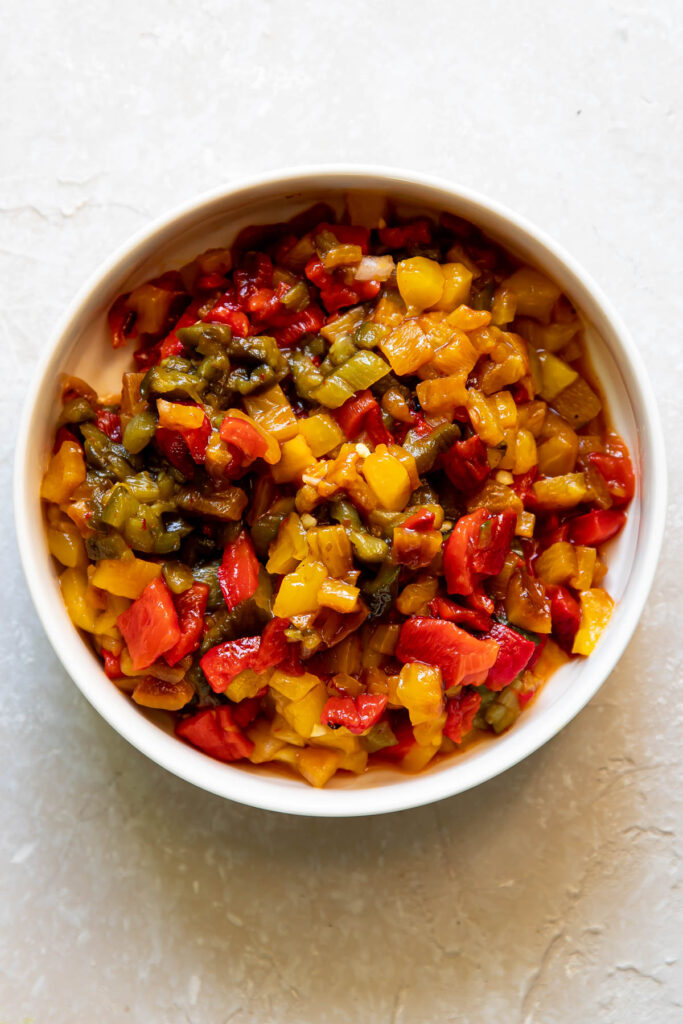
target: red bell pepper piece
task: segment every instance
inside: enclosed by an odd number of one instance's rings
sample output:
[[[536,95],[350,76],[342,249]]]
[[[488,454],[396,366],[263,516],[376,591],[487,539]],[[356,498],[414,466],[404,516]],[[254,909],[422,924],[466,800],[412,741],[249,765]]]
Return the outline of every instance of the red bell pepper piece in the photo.
[[[193,480],[195,473],[195,464],[190,454],[189,448],[183,437],[178,431],[163,427],[157,427],[155,433],[155,441],[165,458],[186,477]]]
[[[435,515],[431,510],[424,508],[411,515],[401,524],[404,529],[411,529],[420,532],[428,532],[434,529]]]
[[[350,697],[330,697],[324,706],[321,716],[321,723],[332,728],[344,726],[353,734],[358,735],[373,727],[381,718],[387,703],[387,696],[378,694],[360,694],[354,699]]]
[[[442,670],[445,688],[468,683],[473,679],[482,682],[498,656],[498,646],[494,640],[475,638],[452,622],[444,620],[415,616],[403,622],[396,651],[396,657],[405,663],[420,662],[437,666]]]
[[[223,693],[229,686],[233,679],[243,671],[252,668],[260,646],[260,637],[253,636],[223,643],[208,650],[200,660],[200,665],[212,689],[217,693]]]
[[[492,615],[495,608],[495,603],[491,597],[487,594],[482,583],[478,582],[475,586],[471,594],[465,596],[465,602],[468,607],[476,611],[481,612],[487,615]]]
[[[181,636],[177,615],[170,590],[161,578],[156,578],[147,585],[138,599],[124,612],[117,617],[117,624],[128,647],[134,671],[146,668],[177,644]]]
[[[463,689],[460,693],[448,700],[446,723],[444,727],[444,735],[458,745],[464,737],[471,730],[474,718],[481,704],[481,695],[475,690]]]
[[[552,633],[558,644],[566,653],[571,653],[575,636],[579,628],[581,615],[578,603],[567,588],[557,585],[546,586],[546,592],[551,600]]]
[[[252,668],[258,672],[264,672],[283,663],[288,656],[292,647],[286,639],[285,632],[290,626],[289,620],[282,618],[274,618],[267,624],[261,636],[259,650],[255,657]]]
[[[618,507],[627,505],[633,497],[635,490],[635,477],[632,464],[628,450],[620,438],[610,434],[608,438],[605,453],[594,452],[588,455],[588,462],[598,470],[605,480],[614,505]]]
[[[486,681],[486,686],[493,691],[499,691],[515,679],[527,666],[534,653],[536,645],[533,641],[526,638],[516,631],[501,623],[494,623],[488,635],[492,639],[498,644],[499,650],[497,659],[489,671]]]
[[[435,617],[456,623],[464,627],[483,632],[489,632],[492,623],[490,614],[476,609],[466,608],[447,598],[441,597],[436,597],[429,603],[429,609]]]
[[[186,352],[183,344],[177,336],[177,331],[195,324],[199,318],[199,310],[205,300],[201,298],[196,298],[190,304],[180,317],[175,325],[167,336],[163,340],[161,344],[159,355],[160,360],[175,355],[182,355]]]
[[[473,512],[460,518],[448,538],[444,551],[444,571],[448,592],[463,595],[472,593],[475,585],[478,581],[478,576],[472,563],[474,553],[478,545],[481,528],[488,518],[486,509],[478,509]]]
[[[241,701],[230,708],[233,720],[238,727],[244,729],[253,722],[258,715],[261,708],[261,701],[260,696],[250,698],[246,698]],[[264,687],[264,694],[268,687]]]
[[[175,597],[175,603],[181,637],[175,646],[165,653],[164,658],[169,665],[173,666],[185,657],[199,648],[204,628],[204,618],[210,589],[207,584],[199,582],[194,584],[187,590]]]
[[[479,538],[479,544],[475,546],[472,557],[472,564],[475,571],[484,576],[497,575],[502,569],[514,535],[518,515],[512,509],[506,509],[502,513],[492,516],[482,525]]]
[[[570,541],[577,545],[598,546],[615,536],[622,528],[627,520],[624,512],[609,510],[595,510],[571,520],[568,526],[568,534]]]
[[[104,669],[105,673],[109,679],[115,679],[119,678],[123,675],[120,663],[120,655],[116,655],[103,648],[102,653],[104,664]]]
[[[99,409],[96,416],[95,425],[114,442],[120,442],[122,438],[121,420],[119,415],[106,409]]]
[[[463,595],[472,594],[483,576],[496,575],[501,571],[514,534],[516,523],[516,513],[508,509],[497,515],[492,515],[484,509],[478,509],[459,519],[448,539],[444,553],[444,570],[448,592]]]
[[[370,391],[366,389],[347,400],[334,414],[347,439],[353,441],[365,431],[374,445],[391,443],[391,437],[383,422],[380,406]]]
[[[224,706],[205,710],[177,721],[175,728],[176,734],[207,754],[221,761],[228,762],[239,760],[248,757],[255,745],[243,733],[239,727],[230,708]]]
[[[486,446],[476,434],[464,441],[457,441],[442,456],[443,467],[448,477],[456,488],[464,494],[471,494],[478,490],[490,472]]]
[[[273,334],[279,347],[288,347],[298,341],[303,335],[317,333],[325,322],[325,315],[318,305],[311,305],[302,311],[290,314],[291,319],[284,325],[274,330]]]
[[[238,449],[244,458],[241,460],[243,465],[265,455],[268,448],[268,443],[265,437],[250,423],[233,416],[226,416],[220,426],[220,436],[222,440]]]
[[[356,304],[359,300],[359,295],[355,288],[347,285],[341,282],[333,281],[321,289],[320,294],[320,298],[326,310],[331,313],[347,306]]]
[[[379,229],[380,243],[390,249],[404,249],[410,247],[430,244],[432,239],[432,224],[427,218],[417,218],[411,222],[397,226],[390,226]]]
[[[322,289],[331,284],[333,279],[331,273],[326,270],[322,262],[318,256],[314,255],[308,261],[304,269],[305,276],[318,288]]]
[[[266,625],[262,636],[254,636],[226,642],[218,645],[206,652],[200,661],[200,665],[210,685],[215,692],[224,692],[239,673],[247,669],[259,672],[264,672],[285,662],[290,652],[284,633],[290,623],[285,619],[274,619]]]
[[[377,296],[381,288],[381,282],[374,280],[355,282],[353,290],[356,292],[356,301],[369,301]]]
[[[259,562],[256,557],[251,540],[246,532],[242,530],[237,539],[225,547],[221,565],[218,570],[218,579],[228,610],[232,611],[239,604],[253,595],[258,587]]]

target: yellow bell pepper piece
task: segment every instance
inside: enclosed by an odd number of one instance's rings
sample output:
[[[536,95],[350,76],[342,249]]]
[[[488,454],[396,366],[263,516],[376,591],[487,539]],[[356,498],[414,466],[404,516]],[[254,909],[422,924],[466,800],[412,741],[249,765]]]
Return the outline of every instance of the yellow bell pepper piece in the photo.
[[[324,564],[330,576],[335,577],[342,577],[353,569],[353,556],[350,542],[343,525],[314,528],[308,531],[306,535],[311,552],[314,559]]]
[[[244,397],[243,401],[248,414],[264,429],[270,433],[281,443],[293,438],[298,432],[298,424],[290,404],[279,384],[271,388],[256,395],[249,395]]]
[[[455,409],[465,405],[468,397],[466,386],[467,375],[462,370],[459,374],[422,381],[416,387],[417,396],[421,406],[429,414],[451,414]]]
[[[161,427],[175,430],[182,429],[196,429],[202,427],[204,420],[204,410],[199,406],[176,403],[158,397],[157,402],[158,422]]]
[[[515,293],[517,300],[516,315],[521,316],[527,316],[532,317],[544,323],[549,323],[552,308],[561,293],[560,288],[542,274],[530,267],[522,267],[502,283],[506,288]]]
[[[398,289],[401,297],[410,311],[421,311],[438,303],[444,293],[444,276],[441,266],[436,261],[420,256],[399,261],[396,269]]]
[[[407,708],[411,723],[415,725],[435,719],[442,714],[444,708],[442,675],[438,667],[417,663],[403,665],[400,673],[396,690],[396,696],[402,706]]]
[[[297,758],[297,767],[302,776],[312,785],[318,788],[323,787],[335,773],[339,765],[339,755],[331,750],[315,749],[308,747],[300,751]]]
[[[80,568],[68,568],[60,575],[59,579],[62,596],[70,618],[76,626],[92,633],[96,632],[97,622],[101,608],[100,603],[88,581],[85,571]]]
[[[552,401],[557,395],[577,379],[578,373],[566,362],[549,352],[542,351],[537,354],[540,365],[542,385],[540,391],[540,396],[548,402]]]
[[[540,506],[546,509],[561,509],[574,507],[585,499],[588,490],[584,473],[572,473],[536,481],[533,485],[534,494]]]
[[[327,576],[325,565],[311,560],[304,560],[296,570],[284,576],[273,606],[273,613],[275,617],[290,618],[297,615],[303,615],[315,612],[318,608],[318,593],[323,581]]]
[[[367,766],[368,758],[368,752],[362,748],[352,752],[343,752],[339,754],[338,768],[342,770],[353,772],[355,774],[361,774]]]
[[[417,743],[422,747],[440,746],[443,735],[443,731],[446,721],[446,713],[442,712],[440,715],[430,720],[414,726],[413,732]]]
[[[489,326],[491,320],[491,313],[485,310],[477,310],[470,307],[465,304],[461,304],[452,312],[448,314],[447,321],[453,327],[466,332],[478,331]]]
[[[301,433],[291,439],[284,442],[281,447],[281,459],[272,468],[273,479],[278,483],[298,482],[303,472],[309,467],[315,464],[316,460],[306,439]]]
[[[409,319],[402,322],[395,327],[388,336],[380,342],[380,348],[388,360],[394,373],[401,376],[415,373],[421,366],[431,360],[433,352],[432,345],[415,319]]]
[[[517,431],[514,450],[514,464],[511,471],[516,475],[524,474],[530,471],[537,463],[538,459],[536,442],[532,433],[528,430],[522,428]]]
[[[265,568],[269,574],[283,575],[292,571],[308,554],[309,548],[306,538],[306,532],[298,515],[293,512],[282,522],[275,540],[269,547],[269,558]]]
[[[555,398],[553,404],[559,415],[565,419],[573,428],[578,429],[589,423],[602,410],[602,403],[600,398],[592,389],[583,377],[579,376]]]
[[[320,683],[319,677],[311,673],[306,672],[300,675],[292,675],[280,669],[276,669],[270,678],[269,683],[270,688],[291,701],[301,700],[312,688]]]
[[[64,566],[70,568],[86,565],[88,561],[85,546],[82,538],[75,524],[65,516],[58,527],[48,527],[47,532],[48,547],[52,555]]]
[[[442,374],[451,375],[463,373],[467,376],[474,367],[479,357],[478,353],[465,332],[458,330],[453,330],[449,341],[437,349],[433,358],[433,364]]]
[[[252,670],[248,669],[238,674],[230,683],[228,687],[227,693],[231,700],[238,702],[255,696],[263,687],[269,683],[269,673],[258,673]]]
[[[600,588],[584,590],[580,595],[581,617],[579,629],[576,634],[571,653],[587,655],[592,653],[611,615],[614,605],[614,601],[604,589]]]
[[[194,689],[190,682],[184,679],[174,683],[151,677],[144,678],[138,682],[132,694],[133,700],[138,704],[146,707],[171,711],[177,711],[186,705],[194,695]]]
[[[322,712],[328,696],[326,686],[319,681],[304,697],[288,704],[283,710],[283,716],[288,724],[293,728],[296,733],[304,739],[309,739],[315,727],[320,725]]]
[[[499,426],[495,408],[493,404],[482,392],[471,388],[468,392],[466,405],[472,426],[483,442],[492,447],[498,446],[503,440],[503,432]]]
[[[572,473],[578,453],[578,436],[571,430],[569,434],[559,433],[540,444],[537,450],[537,458],[539,471],[543,476],[556,477]]]
[[[576,572],[569,580],[571,586],[580,591],[584,591],[591,588],[597,562],[597,553],[595,548],[588,546],[584,546],[580,545],[575,547],[576,565]]]
[[[322,606],[328,607],[340,613],[348,613],[356,610],[360,593],[359,588],[335,579],[328,578],[323,581],[318,593],[318,603]]]
[[[379,445],[371,455],[367,457],[360,470],[380,504],[386,509],[392,511],[402,511],[410,497],[412,490],[409,474],[402,462],[388,451],[386,445]]]
[[[118,628],[117,623],[118,616],[128,609],[131,603],[130,599],[118,596],[108,593],[106,596],[106,607],[99,615],[96,622],[96,634],[101,637],[109,637],[115,639],[121,639],[121,634]]]
[[[121,559],[105,559],[98,562],[92,578],[93,585],[118,596],[137,599],[148,584],[161,574],[161,565],[138,558],[123,558]]]
[[[344,436],[338,424],[328,413],[317,413],[298,422],[300,432],[308,443],[314,457],[319,458],[331,451],[344,441]]]
[[[427,578],[406,586],[396,600],[396,608],[402,615],[424,614],[430,601],[435,597],[438,589],[438,580],[434,577]]]
[[[560,541],[549,546],[538,558],[535,563],[536,574],[545,582],[553,585],[564,584],[574,577],[577,571],[577,560],[575,548],[572,544]]]
[[[418,744],[410,748],[399,764],[404,771],[412,773],[421,772],[439,751],[440,747],[440,743],[435,744],[422,746]]]
[[[281,713],[277,712],[271,723],[271,731],[274,738],[285,744],[296,747],[304,746],[306,741],[300,736],[284,718]],[[273,755],[273,759],[280,759]],[[286,706],[286,701],[282,706]]]
[[[494,294],[491,310],[492,314],[492,324],[502,326],[511,323],[515,318],[517,307],[517,296],[510,288],[505,285],[501,285]]]
[[[463,263],[451,263],[441,264],[441,269],[443,280],[443,289],[440,298],[433,304],[431,308],[449,313],[469,300],[471,285],[473,274]]]
[[[65,502],[69,499],[73,492],[86,479],[86,469],[81,448],[77,443],[65,439],[56,453],[52,454],[41,485],[41,497],[45,500],[60,504]]]
[[[247,736],[255,746],[249,755],[249,759],[252,763],[259,764],[272,760],[276,752],[284,748],[285,742],[272,734],[270,721],[259,720],[246,730]]]

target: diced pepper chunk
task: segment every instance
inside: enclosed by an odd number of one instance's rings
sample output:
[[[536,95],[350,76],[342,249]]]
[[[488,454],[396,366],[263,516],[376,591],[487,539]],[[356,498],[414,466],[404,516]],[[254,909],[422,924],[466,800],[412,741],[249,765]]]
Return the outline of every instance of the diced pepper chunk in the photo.
[[[137,558],[122,558],[120,559],[104,559],[98,562],[92,577],[92,585],[116,595],[133,599],[139,598],[147,585],[154,579],[160,576],[162,571],[162,566],[156,563]]]
[[[584,655],[589,655],[594,649],[611,616],[614,605],[614,601],[604,589],[600,588],[584,590],[580,596],[581,617],[580,625],[573,642],[572,653]]]
[[[170,591],[162,579],[156,578],[147,585],[139,598],[124,612],[118,616],[117,623],[130,653],[134,670],[144,669],[149,666],[178,643],[181,637],[177,615]]]
[[[86,469],[81,446],[75,441],[65,440],[51,457],[48,467],[41,484],[41,497],[45,500],[61,504],[67,501],[79,485],[86,479]]]

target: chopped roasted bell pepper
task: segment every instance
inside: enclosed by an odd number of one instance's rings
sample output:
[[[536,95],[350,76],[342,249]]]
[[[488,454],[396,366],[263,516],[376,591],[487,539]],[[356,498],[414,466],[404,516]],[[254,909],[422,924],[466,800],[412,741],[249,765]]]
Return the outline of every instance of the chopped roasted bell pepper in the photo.
[[[376,400],[370,391],[366,389],[356,394],[335,411],[335,416],[344,433],[349,440],[354,440],[363,432],[367,433],[373,445],[384,444],[390,444],[392,439],[384,424],[380,407]]]
[[[490,614],[476,609],[463,607],[450,599],[442,597],[436,597],[429,603],[429,609],[435,617],[454,622],[464,627],[483,632],[489,632],[492,623]]]
[[[379,694],[360,694],[355,699],[350,697],[332,697],[328,699],[324,706],[321,718],[321,723],[334,729],[344,725],[353,735],[359,735],[376,725],[382,716],[387,704],[387,697]]]
[[[206,583],[195,583],[187,590],[175,596],[175,602],[181,636],[176,645],[164,654],[164,659],[169,665],[173,666],[183,659],[186,655],[194,652],[200,645],[204,627],[204,620],[210,588]]]
[[[181,635],[176,611],[170,591],[161,578],[156,578],[147,585],[140,596],[128,609],[118,616],[117,623],[130,653],[133,667],[135,671],[148,667],[179,642]]]
[[[407,663],[420,661],[440,667],[447,688],[468,683],[471,677],[481,683],[498,656],[498,646],[494,640],[486,639],[478,640],[451,622],[423,617],[412,617],[402,625],[395,656]]]
[[[283,663],[288,657],[290,647],[284,634],[289,624],[287,620],[275,619],[269,622],[261,636],[253,636],[223,643],[209,649],[200,660],[200,665],[212,689],[218,693],[224,692],[238,675],[247,669],[260,673]]]
[[[227,607],[231,611],[254,594],[258,585],[259,565],[251,540],[246,532],[242,530],[237,539],[225,547],[221,564],[218,571],[218,579]]]
[[[448,477],[457,489],[468,495],[476,492],[490,473],[486,447],[478,435],[474,434],[468,440],[455,442],[442,456],[443,466]]]
[[[588,545],[596,547],[615,536],[622,528],[626,521],[626,513],[604,509],[599,509],[577,517],[568,524],[568,536],[573,543],[579,545]]]
[[[632,500],[635,490],[635,477],[631,460],[627,449],[621,440],[614,435],[609,435],[605,453],[599,452],[593,452],[588,455],[588,462],[597,469],[604,479],[606,483],[614,505],[618,507],[625,506]]]
[[[551,604],[552,634],[559,646],[567,653],[571,653],[574,639],[579,628],[581,615],[579,604],[567,588],[560,586],[549,586],[547,591]]]
[[[498,656],[487,677],[486,682],[487,688],[497,692],[510,683],[525,669],[534,653],[536,646],[533,640],[528,639],[515,630],[501,623],[494,623],[487,637],[494,639],[499,648]]]
[[[461,743],[464,736],[471,731],[474,718],[481,704],[481,695],[475,690],[463,689],[460,693],[449,699],[447,705],[447,716],[444,728],[444,735],[453,742],[457,744]]]
[[[229,762],[247,758],[255,745],[241,730],[237,724],[230,708],[223,706],[201,711],[197,714],[180,719],[176,725],[176,734],[207,754],[221,761]]]

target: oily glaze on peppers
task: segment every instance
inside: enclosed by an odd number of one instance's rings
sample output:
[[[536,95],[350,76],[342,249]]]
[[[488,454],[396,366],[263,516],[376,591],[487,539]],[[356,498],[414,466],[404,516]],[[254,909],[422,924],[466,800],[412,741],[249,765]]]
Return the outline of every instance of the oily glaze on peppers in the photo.
[[[115,298],[108,319],[113,347],[133,346],[133,367],[122,378],[121,396],[101,397],[85,381],[66,377],[42,486],[48,542],[68,612],[102,658],[105,674],[136,703],[174,715],[178,737],[216,760],[282,765],[313,785],[325,785],[339,770],[359,774],[376,761],[416,772],[487,731],[500,733],[512,725],[544,680],[568,658],[591,654],[614,606],[604,587],[605,549],[624,527],[637,483],[627,448],[610,427],[583,345],[580,317],[554,282],[495,245],[471,225],[447,213],[406,219],[385,203],[356,225],[321,203],[288,223],[247,228],[232,242]]]

